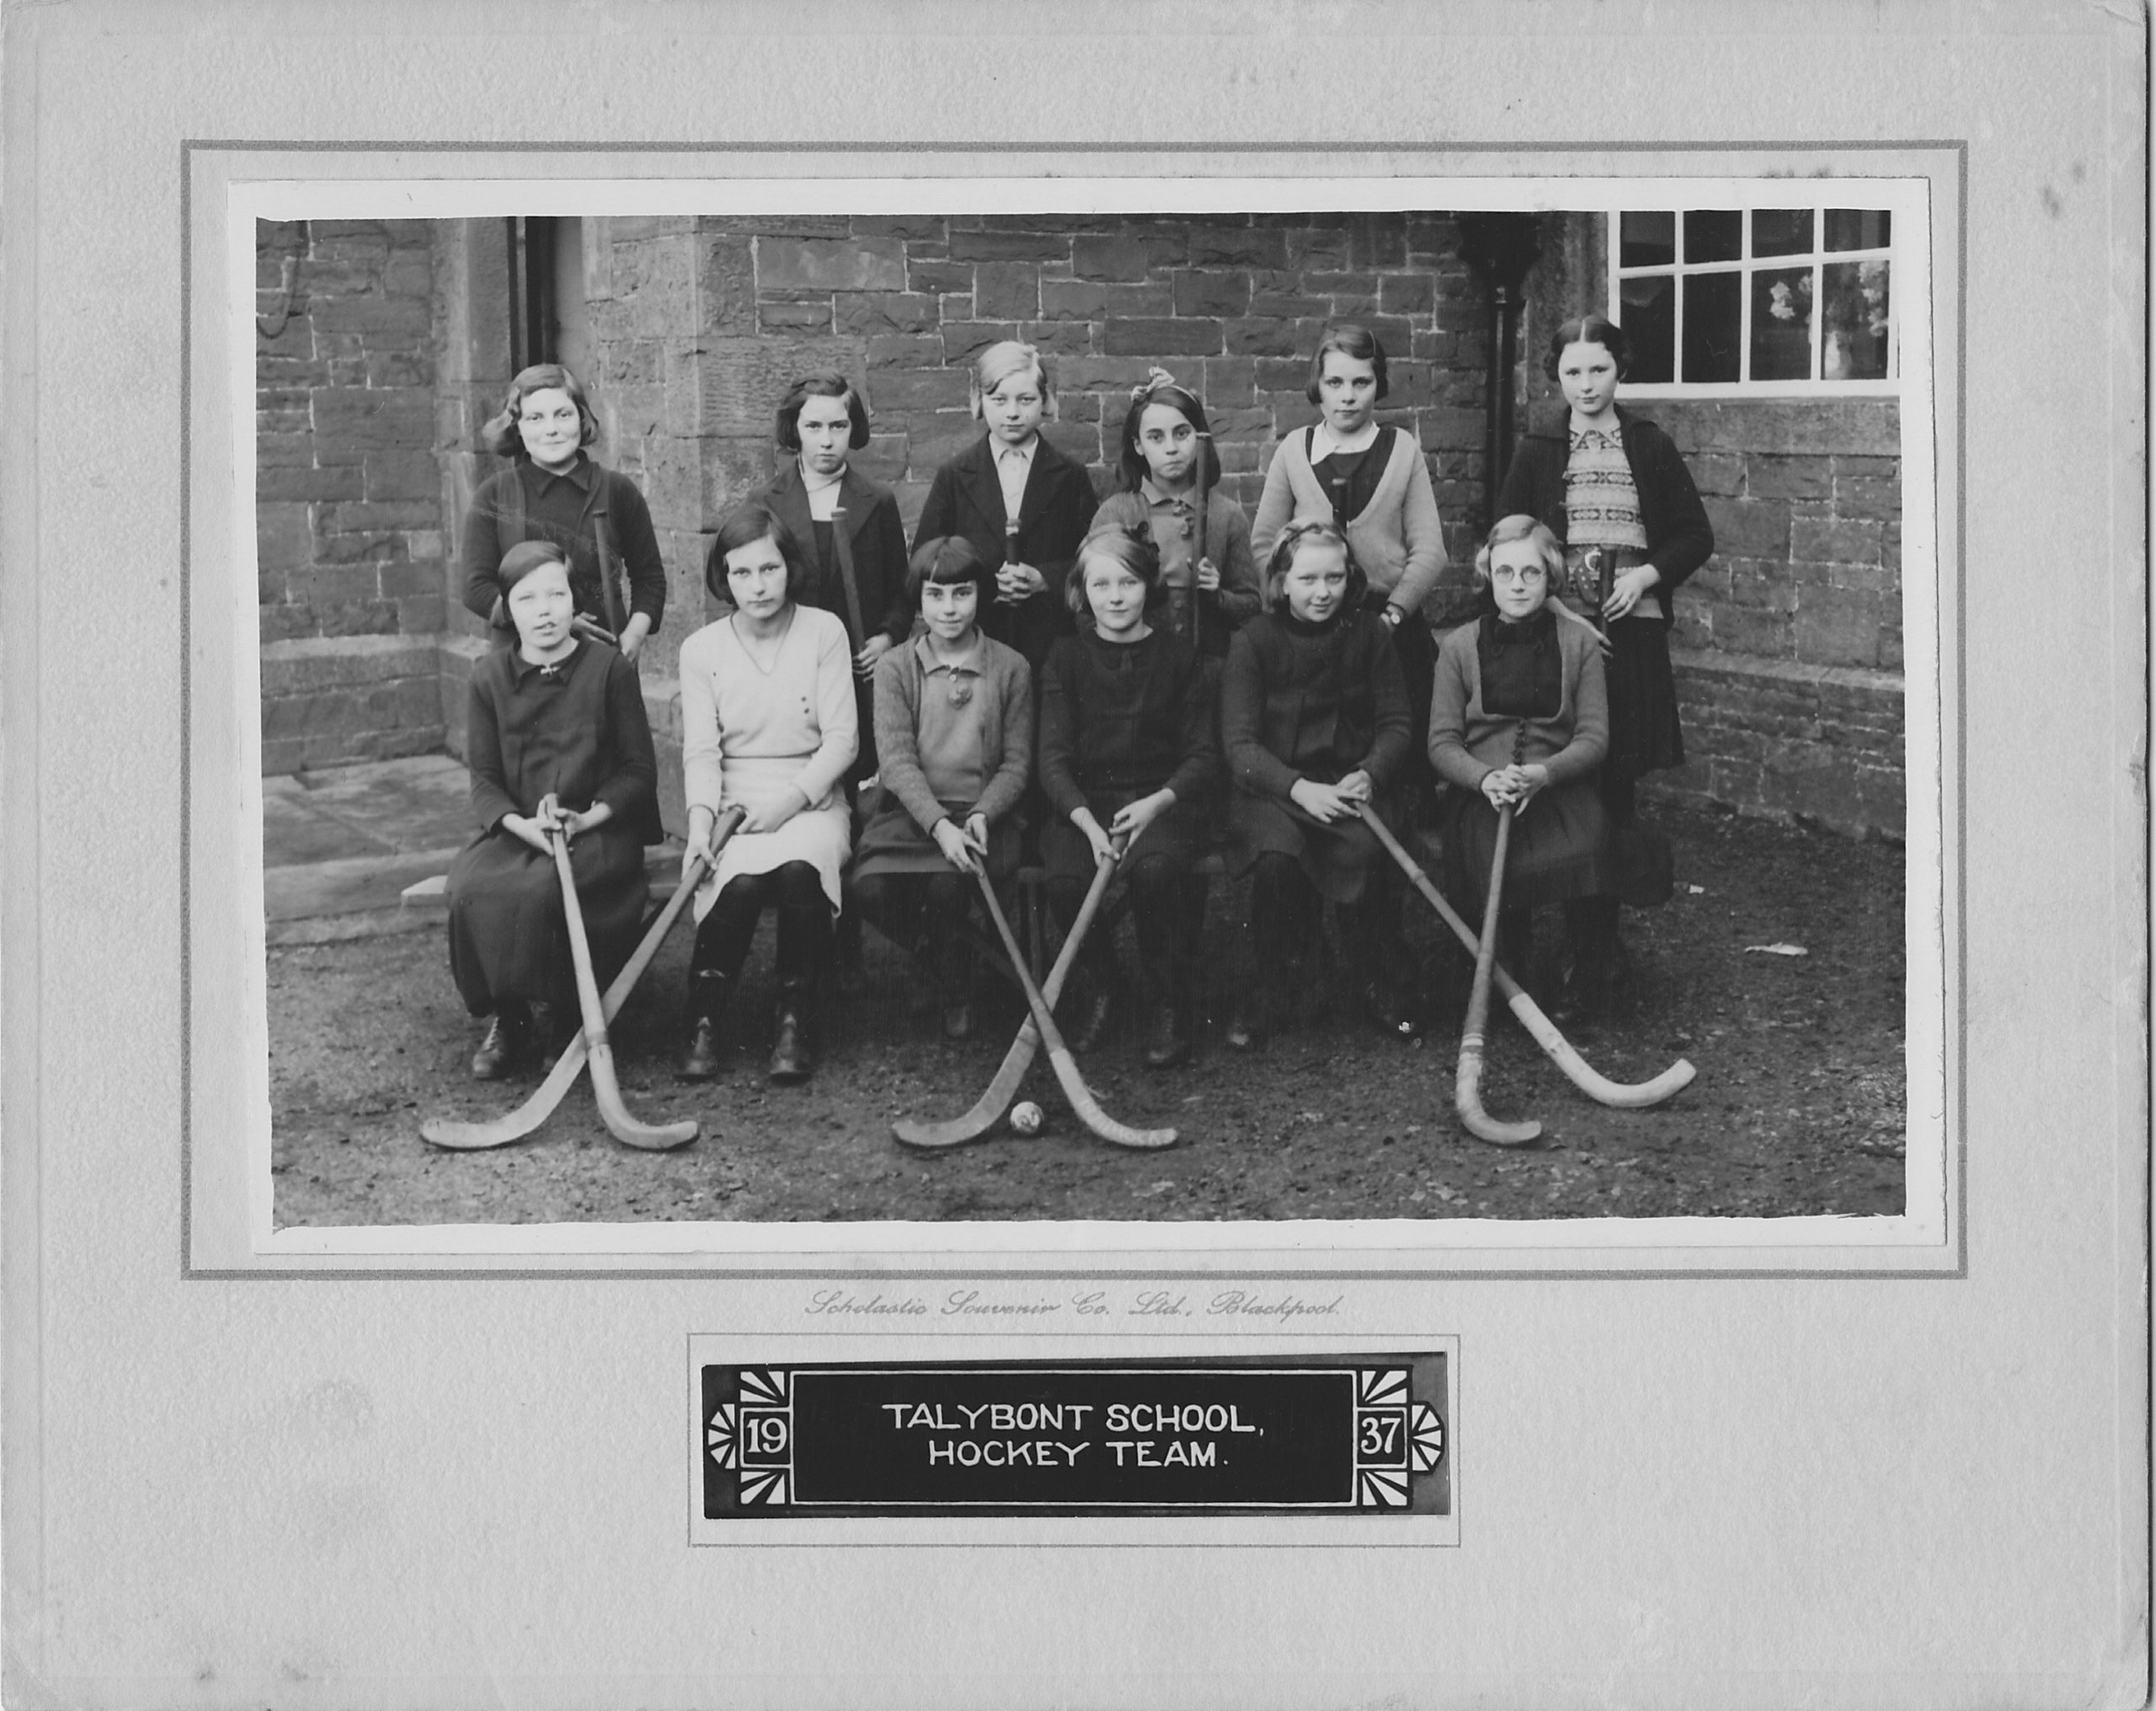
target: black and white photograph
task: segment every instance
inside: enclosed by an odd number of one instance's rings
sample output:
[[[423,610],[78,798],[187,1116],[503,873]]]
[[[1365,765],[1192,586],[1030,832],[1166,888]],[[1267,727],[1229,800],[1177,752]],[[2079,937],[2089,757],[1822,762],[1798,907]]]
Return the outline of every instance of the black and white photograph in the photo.
[[[1921,182],[1874,175],[1700,183],[1529,180],[1514,188],[1352,184],[1367,209],[1323,213],[1278,183],[1165,211],[1160,184],[1094,187],[1092,212],[1006,211],[1011,184],[922,212],[918,186],[868,186],[819,211],[263,218],[252,222],[262,831],[275,1224],[286,1227],[745,1222],[1451,1220],[1899,1218],[1940,1194],[1935,1139],[1908,1168],[1908,871],[1938,849],[1936,771],[1909,790],[1905,629],[1931,648],[1930,472],[1918,471],[1914,596],[1904,599],[1905,440],[1929,437],[1929,212]],[[595,188],[552,185],[536,200],[602,208]]]

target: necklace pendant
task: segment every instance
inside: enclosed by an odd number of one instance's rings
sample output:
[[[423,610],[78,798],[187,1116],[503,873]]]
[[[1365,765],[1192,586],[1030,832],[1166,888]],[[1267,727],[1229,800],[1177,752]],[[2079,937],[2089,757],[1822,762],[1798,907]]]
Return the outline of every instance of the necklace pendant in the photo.
[[[952,706],[963,707],[970,702],[973,692],[970,682],[953,674],[951,681],[949,697]]]

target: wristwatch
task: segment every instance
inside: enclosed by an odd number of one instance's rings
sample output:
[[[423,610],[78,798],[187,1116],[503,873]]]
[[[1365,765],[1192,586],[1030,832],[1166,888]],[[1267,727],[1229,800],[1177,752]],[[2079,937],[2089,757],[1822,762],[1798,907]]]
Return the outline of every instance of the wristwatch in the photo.
[[[1396,629],[1404,620],[1405,613],[1403,610],[1396,605],[1389,604],[1382,610],[1380,616],[1390,629]]]

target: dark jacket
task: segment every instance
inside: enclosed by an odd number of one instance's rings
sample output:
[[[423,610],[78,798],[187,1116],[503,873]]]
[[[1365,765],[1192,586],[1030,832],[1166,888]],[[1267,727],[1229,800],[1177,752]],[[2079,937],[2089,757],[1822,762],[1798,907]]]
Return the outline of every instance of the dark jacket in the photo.
[[[1214,705],[1200,658],[1188,642],[1162,628],[1133,643],[1112,642],[1088,632],[1060,639],[1053,647],[1039,678],[1038,772],[1043,789],[1057,813],[1066,819],[1093,794],[1120,796],[1169,787],[1181,803],[1196,801],[1207,792],[1216,773]]]
[[[1648,543],[1646,559],[1659,573],[1665,625],[1674,613],[1669,596],[1710,556],[1715,544],[1712,529],[1684,461],[1662,429],[1619,406],[1617,410],[1620,434],[1639,499],[1642,525]],[[1533,515],[1564,542],[1567,528],[1563,476],[1569,456],[1569,409],[1561,409],[1538,421],[1524,435],[1502,486],[1496,511],[1500,518],[1522,513]]]
[[[581,642],[552,681],[512,648],[496,650],[474,665],[470,685],[467,738],[472,807],[483,834],[493,831],[510,812],[531,816],[545,794],[556,793],[563,808],[580,811],[601,802],[645,845],[663,841],[657,802],[657,765],[640,684],[633,666],[604,642]]]
[[[839,488],[864,632],[887,634],[894,644],[905,639],[912,629],[913,612],[906,599],[907,547],[897,501],[890,489],[867,477],[849,464]],[[856,635],[848,602],[835,566],[826,578],[816,562],[814,528],[798,459],[782,452],[784,461],[766,492],[767,501],[792,533],[812,569],[813,584],[796,593],[799,603],[830,611],[846,625],[851,649],[857,653],[867,634]]]
[[[552,477],[520,456],[509,467],[486,479],[474,493],[461,536],[465,605],[515,639],[501,600],[498,568],[507,549],[524,540],[550,540],[568,552],[575,609],[611,630],[600,576],[595,519],[603,512],[607,519],[617,575],[625,568],[630,588],[621,620],[645,612],[655,633],[665,605],[666,578],[647,503],[631,479],[595,463],[586,454],[568,473]],[[520,530],[513,522],[510,483],[521,483],[523,521]],[[574,527],[550,523],[547,514],[563,509],[574,512]],[[573,506],[562,506],[563,484],[575,498]]]
[[[1345,611],[1322,626],[1305,625],[1281,610],[1255,617],[1232,638],[1220,689],[1222,742],[1230,770],[1238,789],[1284,802],[1299,779],[1331,785],[1359,767],[1382,792],[1413,751],[1413,720],[1390,629],[1373,613]]]
[[[1064,598],[1065,579],[1098,504],[1086,470],[1064,456],[1043,436],[1038,444],[1020,507],[1017,557],[1039,571],[1048,582],[1046,590],[1015,605],[990,602],[981,613],[981,626],[989,636],[1017,649],[1037,673],[1056,637],[1074,632],[1074,624]],[[1006,514],[1001,486],[986,435],[937,470],[915,530],[915,546],[929,539],[957,535],[969,540],[991,568],[1006,561]]]

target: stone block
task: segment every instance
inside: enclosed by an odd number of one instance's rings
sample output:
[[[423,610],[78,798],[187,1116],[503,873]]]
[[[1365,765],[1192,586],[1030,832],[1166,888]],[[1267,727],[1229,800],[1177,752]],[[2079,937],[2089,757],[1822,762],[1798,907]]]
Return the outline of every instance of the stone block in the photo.
[[[436,379],[436,365],[430,352],[370,352],[366,360],[366,384],[371,388],[414,386],[432,387]]]
[[[1901,515],[1902,487],[1898,476],[1854,476],[1841,473],[1838,468],[1833,484],[1833,509],[1838,516],[1851,519],[1896,520]]]
[[[365,489],[363,470],[358,463],[320,469],[272,465],[258,468],[256,482],[257,502],[360,499]]]
[[[1138,285],[1104,285],[1081,278],[1068,280],[1043,280],[1040,287],[1040,317],[1050,320],[1097,321],[1123,316],[1163,317],[1174,312],[1171,287],[1165,282]]]
[[[424,529],[439,525],[440,509],[438,498],[334,502],[321,505],[315,512],[316,531],[320,536],[396,530]]]
[[[1747,461],[1736,454],[1698,454],[1688,461],[1688,466],[1701,496],[1736,497],[1743,493]]]
[[[371,500],[433,500],[438,511],[442,502],[442,468],[430,450],[404,450],[401,452],[378,452],[366,454],[366,497]]]
[[[312,608],[296,604],[264,604],[259,610],[259,639],[264,644],[318,636],[320,632],[319,618]]]
[[[440,632],[447,621],[447,602],[445,596],[438,593],[431,594],[417,594],[399,599],[395,603],[398,632],[402,635],[424,637],[430,639]]]
[[[1353,267],[1366,269],[1405,267],[1407,256],[1406,223],[1404,213],[1364,211],[1352,215],[1349,223]]]
[[[1746,493],[1756,498],[1814,499],[1829,498],[1833,488],[1830,461],[1817,455],[1784,456],[1769,454],[1748,458]]]
[[[1151,364],[1142,358],[1097,355],[1065,359],[1058,363],[1057,376],[1059,386],[1071,391],[1124,391],[1146,381]]]
[[[983,320],[1033,320],[1043,316],[1039,267],[1022,262],[984,262],[975,268],[974,313]]]
[[[753,239],[736,234],[705,234],[698,241],[696,279],[701,327],[709,332],[742,335],[755,331],[755,260]]]
[[[944,294],[939,297],[939,317],[946,328],[974,322],[974,301],[971,291],[962,294]]]
[[[907,466],[909,436],[903,433],[872,433],[869,444],[854,453],[851,461],[870,477],[888,484],[905,478]]]
[[[1316,343],[1325,322],[1315,316],[1299,321],[1284,321],[1271,315],[1254,315],[1225,324],[1225,342],[1231,354],[1246,358],[1290,358],[1299,351],[1308,351]]]
[[[1482,447],[1486,425],[1481,412],[1470,409],[1438,407],[1416,412],[1417,431],[1425,451],[1475,450]]]
[[[1779,499],[1733,499],[1706,498],[1703,501],[1716,536],[1716,551],[1727,557],[1787,558],[1790,547],[1791,514],[1789,501]]]
[[[1071,260],[1074,238],[1067,233],[953,230],[948,237],[948,252],[951,260],[978,262]]]
[[[1713,620],[1714,642],[1717,649],[1772,658],[1788,658],[1794,648],[1790,618],[1783,615],[1730,606],[1716,609]]]
[[[1075,322],[1038,322],[1020,323],[1017,337],[1033,344],[1045,355],[1059,359],[1091,354],[1095,348],[1095,322],[1078,321]]]
[[[1084,466],[1098,466],[1102,461],[1102,432],[1098,424],[1083,424],[1066,420],[1043,424],[1041,436],[1059,450]]]
[[[1255,402],[1255,359],[1237,356],[1204,359],[1197,389],[1209,413],[1217,407],[1248,406]]]
[[[947,238],[948,222],[946,216],[921,214],[890,216],[855,216],[851,227],[856,236],[893,237],[943,242]]]
[[[319,607],[321,633],[326,636],[354,636],[366,634],[394,634],[398,626],[395,604],[379,600],[345,605]]]
[[[1350,237],[1344,226],[1313,225],[1308,227],[1285,231],[1286,264],[1300,270],[1331,274],[1344,273],[1351,264],[1352,246]]]
[[[1145,279],[1150,269],[1150,252],[1144,237],[1130,233],[1118,233],[1108,236],[1081,236],[1073,238],[1070,257],[1073,275],[1081,280],[1094,281],[1138,281]]]
[[[964,409],[937,411],[913,417],[910,421],[907,439],[908,473],[915,479],[924,483],[933,478],[936,471],[982,436],[983,428]]]
[[[935,296],[909,292],[841,293],[834,296],[835,323],[838,333],[860,337],[893,333],[917,333],[937,328],[940,318],[940,304]]]
[[[757,306],[758,327],[763,332],[801,332],[828,333],[833,330],[833,309],[830,300],[776,302],[760,300]]]
[[[695,359],[695,433],[706,435],[745,435],[765,440],[771,434],[771,413],[787,386],[802,373],[821,368],[851,374],[858,369],[860,351],[857,341],[810,337],[766,337],[750,338],[711,338]],[[663,398],[652,401],[664,408]]]
[[[1220,267],[1282,269],[1288,265],[1287,233],[1280,227],[1232,227],[1194,221],[1190,229],[1187,253],[1191,267],[1201,269]]]
[[[974,269],[971,264],[938,260],[924,260],[909,253],[907,290],[929,295],[970,295],[974,286]]]
[[[257,565],[264,573],[283,573],[303,568],[312,561],[313,536],[310,521],[311,506],[295,503],[260,503],[256,506]]]
[[[1428,316],[1434,313],[1436,303],[1435,282],[1427,272],[1383,275],[1379,282],[1379,305],[1381,313],[1405,317]]]
[[[1400,358],[1388,361],[1388,387],[1385,402],[1388,408],[1419,409],[1436,406],[1439,402],[1433,366],[1428,362],[1411,358]]]
[[[905,243],[899,238],[865,237],[841,242],[824,239],[767,237],[756,240],[757,283],[760,292],[775,290],[830,291],[905,290],[906,285]]]
[[[1883,612],[1880,596],[1854,590],[1837,590],[1817,599],[1803,599],[1793,616],[1792,636],[1796,657],[1804,662],[1828,665],[1875,666],[1879,659]]]
[[[943,342],[939,333],[917,334],[882,333],[870,335],[867,344],[867,360],[871,371],[885,368],[919,368],[941,365],[943,359]],[[868,390],[873,408],[873,386]]]
[[[431,391],[415,388],[350,389],[336,388],[318,392],[313,405],[318,456],[322,449],[334,448],[367,451],[377,449],[395,451],[430,447],[433,435],[434,401]]]
[[[968,364],[980,351],[995,344],[1019,337],[1017,322],[953,318],[947,304],[942,329],[946,362],[956,365]]]
[[[1881,556],[1881,525],[1877,520],[1797,518],[1792,521],[1789,549],[1790,557],[1805,560],[1876,564]]]
[[[692,532],[710,525],[704,511],[705,485],[702,469],[705,442],[698,439],[668,435],[647,441],[645,450],[644,494],[656,528],[670,528]]]
[[[771,454],[767,439],[711,440],[702,442],[699,465],[703,494],[699,529],[712,530],[733,506],[766,487],[771,477]],[[702,561],[700,555],[693,569],[701,576]]]
[[[416,248],[393,248],[381,270],[381,288],[387,296],[408,297],[424,301],[431,297],[434,273],[431,253],[424,246]]]
[[[424,339],[432,329],[430,307],[424,300],[356,296],[313,299],[309,305],[309,318],[316,333],[366,334],[370,338]]]
[[[1180,354],[1208,355],[1223,354],[1223,328],[1219,320],[1201,317],[1172,318],[1127,317],[1108,322],[1104,327],[1102,344],[1105,354],[1114,355],[1143,354],[1158,356]]]
[[[963,369],[947,368],[893,370],[878,376],[874,394],[878,409],[890,414],[966,408],[969,392],[968,378]]]
[[[598,346],[597,375],[601,386],[608,389],[626,386],[649,386],[660,384],[664,376],[664,348],[656,339],[610,340]]]
[[[1172,273],[1173,313],[1179,317],[1210,316],[1226,317],[1243,315],[1248,308],[1251,292],[1248,274],[1236,269],[1184,269]]]

